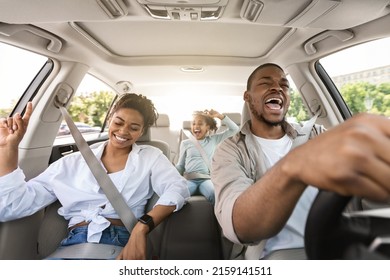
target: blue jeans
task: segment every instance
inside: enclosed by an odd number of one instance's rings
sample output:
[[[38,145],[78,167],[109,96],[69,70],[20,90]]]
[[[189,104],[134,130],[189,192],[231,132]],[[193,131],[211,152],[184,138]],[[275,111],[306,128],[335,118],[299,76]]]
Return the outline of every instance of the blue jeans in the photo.
[[[214,186],[210,179],[194,179],[192,180],[187,180],[187,185],[190,192],[190,195],[199,194],[203,195],[207,199],[214,205],[215,203],[215,195]]]
[[[127,230],[124,226],[111,226],[102,231],[102,236],[99,243],[120,246],[124,247],[127,243],[130,236],[129,232]],[[61,246],[65,246],[83,243],[87,243],[87,233],[88,231],[87,226],[83,226],[77,227],[71,230],[68,235],[65,239],[61,241]]]
[[[114,245],[124,247],[127,243],[130,236],[129,232],[127,230],[124,226],[110,226],[102,232],[102,236],[99,243],[104,244]],[[87,243],[87,233],[88,231],[87,226],[83,226],[77,227],[71,230],[66,238],[62,240],[60,244],[60,248],[76,244]],[[54,258],[49,256],[46,260],[64,260],[61,258]],[[71,258],[76,259],[81,260],[81,258]]]

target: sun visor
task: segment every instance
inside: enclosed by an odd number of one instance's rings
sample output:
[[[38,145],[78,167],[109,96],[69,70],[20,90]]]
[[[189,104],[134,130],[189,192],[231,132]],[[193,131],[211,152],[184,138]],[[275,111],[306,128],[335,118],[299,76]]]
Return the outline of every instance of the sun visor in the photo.
[[[342,1],[338,0],[294,0],[294,8],[290,5],[286,5],[287,1],[259,0],[244,0],[240,13],[241,18],[245,19],[251,22],[264,25],[271,25],[298,28],[314,28],[338,30],[347,29],[365,23],[378,17],[386,15],[390,13],[390,6],[388,0],[383,0],[371,1],[369,6],[366,5],[366,0],[346,0]],[[343,16],[352,13],[353,10],[353,16]]]

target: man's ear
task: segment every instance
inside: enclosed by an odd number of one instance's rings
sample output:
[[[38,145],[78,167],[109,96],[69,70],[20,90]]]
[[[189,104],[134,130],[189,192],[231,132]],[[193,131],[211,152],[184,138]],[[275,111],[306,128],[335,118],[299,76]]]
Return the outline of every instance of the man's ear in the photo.
[[[247,102],[249,97],[247,96],[249,96],[249,92],[247,91],[245,91],[243,96],[243,100],[246,102]]]

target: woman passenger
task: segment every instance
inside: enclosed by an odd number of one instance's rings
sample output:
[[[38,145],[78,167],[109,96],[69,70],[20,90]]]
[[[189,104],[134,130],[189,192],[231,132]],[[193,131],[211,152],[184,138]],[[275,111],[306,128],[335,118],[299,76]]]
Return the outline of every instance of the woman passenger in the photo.
[[[18,165],[18,146],[25,134],[32,111],[32,104],[28,103],[24,117],[18,115],[0,119],[0,221],[8,221],[31,215],[57,200],[61,203],[58,213],[69,221],[69,236],[62,241],[61,246],[66,246],[88,242],[124,246],[117,259],[146,259],[146,236],[152,228],[138,221],[130,235],[113,207],[103,193],[81,154],[77,152],[62,158],[50,165],[46,170],[36,177],[26,181],[23,171]],[[110,113],[108,139],[104,144],[92,149],[137,218],[143,216],[147,202],[154,192],[160,197],[153,209],[148,214],[156,226],[169,216],[173,212],[182,208],[189,196],[185,180],[161,151],[155,147],[144,145],[137,145],[136,142],[156,121],[158,114],[152,102],[144,96],[135,94],[124,94],[118,100]]]

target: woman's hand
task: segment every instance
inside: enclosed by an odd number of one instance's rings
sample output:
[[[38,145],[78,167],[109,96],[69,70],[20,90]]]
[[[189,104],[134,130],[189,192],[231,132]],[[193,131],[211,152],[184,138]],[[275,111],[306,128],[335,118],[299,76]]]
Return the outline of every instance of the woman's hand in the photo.
[[[147,234],[149,230],[149,229],[146,225],[139,223],[137,223],[133,230],[131,234],[128,242],[117,257],[117,260],[145,260],[146,258],[146,254]]]
[[[13,116],[14,117],[2,118],[0,120],[0,176],[6,175],[16,169],[18,164],[18,148],[19,144],[23,138],[27,129],[29,121],[31,115],[33,110],[32,104],[30,101],[27,105],[25,113],[23,117],[18,113]]]
[[[23,138],[28,126],[28,123],[33,110],[31,101],[26,106],[26,111],[23,117],[17,112],[13,117],[3,118],[0,119],[0,148],[7,147],[17,147]]]

